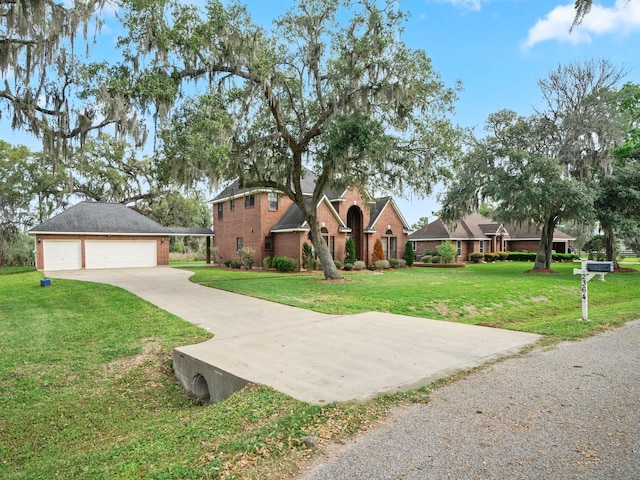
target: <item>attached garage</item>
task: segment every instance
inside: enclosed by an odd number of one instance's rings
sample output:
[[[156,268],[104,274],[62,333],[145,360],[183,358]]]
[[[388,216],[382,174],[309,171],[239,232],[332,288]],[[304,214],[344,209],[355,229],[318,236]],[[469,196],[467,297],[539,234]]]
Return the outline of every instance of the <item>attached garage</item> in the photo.
[[[151,267],[169,264],[169,238],[174,232],[122,204],[114,203],[81,202],[30,230],[29,234],[36,237],[36,265],[39,270],[58,270]]]
[[[85,268],[90,269],[109,268],[157,267],[157,240],[85,240]]]
[[[82,268],[82,246],[80,240],[46,240],[42,243],[44,264],[44,270],[74,270]]]

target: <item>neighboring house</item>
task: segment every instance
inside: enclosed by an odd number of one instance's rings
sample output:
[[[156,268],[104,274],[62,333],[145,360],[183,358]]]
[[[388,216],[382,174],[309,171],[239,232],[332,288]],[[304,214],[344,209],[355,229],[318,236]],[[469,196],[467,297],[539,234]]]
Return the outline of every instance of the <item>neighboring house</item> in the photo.
[[[471,214],[458,221],[454,226],[448,226],[439,219],[416,231],[409,235],[416,257],[422,256],[426,250],[433,250],[444,241],[449,240],[457,247],[458,259],[462,261],[468,261],[470,253],[476,252],[487,253],[505,251],[513,251],[536,252],[540,239],[540,232],[530,225],[507,225],[499,224],[479,214]],[[574,238],[556,229],[554,233],[553,248],[557,253],[568,253]]]
[[[222,260],[237,260],[238,250],[248,247],[253,248],[256,265],[261,265],[265,257],[285,256],[295,259],[301,266],[301,250],[305,242],[312,246],[309,235],[310,229],[297,205],[281,192],[266,188],[242,189],[236,181],[224,190],[212,201],[215,245]],[[408,237],[408,225],[392,198],[388,197],[367,201],[366,197],[356,188],[350,188],[342,192],[325,192],[316,206],[323,236],[333,258],[344,263],[346,241],[349,236],[354,240],[357,259],[369,264],[375,241],[381,239],[386,258],[402,258]],[[306,170],[302,184],[303,193],[310,202],[314,186],[315,177],[312,172]]]
[[[170,229],[119,203],[81,202],[46,221],[30,230],[29,234],[36,237],[36,267],[40,270],[65,270],[107,268],[152,267],[169,264],[169,237],[173,235],[203,235],[211,237],[212,231],[204,229]]]

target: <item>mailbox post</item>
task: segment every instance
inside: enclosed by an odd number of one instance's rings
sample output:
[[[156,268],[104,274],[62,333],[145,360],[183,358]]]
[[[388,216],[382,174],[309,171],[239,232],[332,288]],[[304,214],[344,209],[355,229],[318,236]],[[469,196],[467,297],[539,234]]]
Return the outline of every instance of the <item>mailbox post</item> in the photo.
[[[614,263],[606,261],[581,261],[581,269],[573,268],[573,275],[581,275],[582,316],[582,320],[588,320],[588,291],[587,284],[594,276],[598,275],[600,281],[604,282],[604,275],[614,271]]]

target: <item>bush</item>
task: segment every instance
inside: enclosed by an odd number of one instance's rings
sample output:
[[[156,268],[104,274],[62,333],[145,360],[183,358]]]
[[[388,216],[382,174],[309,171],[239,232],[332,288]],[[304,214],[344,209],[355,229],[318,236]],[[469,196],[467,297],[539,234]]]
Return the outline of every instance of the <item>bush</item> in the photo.
[[[469,256],[471,262],[474,263],[480,263],[480,261],[484,258],[484,254],[480,252],[472,252]]]
[[[356,260],[355,245],[355,244],[352,237],[348,237],[345,247],[345,263],[349,263],[354,264]]]
[[[212,250],[212,254],[214,261],[215,264],[220,265],[221,261],[221,258],[219,248],[214,246]]]
[[[315,262],[312,247],[305,241],[302,246],[302,267],[307,270],[313,270],[315,266]]]
[[[508,252],[504,252],[500,251],[502,252],[495,252],[497,253],[499,257],[498,260],[501,261],[506,261],[508,257]]]
[[[352,263],[345,263],[343,268],[344,268],[345,271],[349,271],[353,270],[354,266]]]
[[[270,256],[266,256],[263,260],[263,269],[265,270],[269,270],[271,267],[272,260]]]
[[[371,260],[374,265],[379,261],[384,259],[384,253],[382,243],[380,238],[379,238],[375,241],[371,259]]]
[[[342,267],[342,263],[338,260],[334,260],[334,263],[337,269],[341,269]]]
[[[406,264],[407,265],[405,266],[412,267],[415,260],[415,254],[413,250],[413,244],[410,240],[406,242],[405,247],[405,252],[403,256],[403,260],[405,260]]]
[[[364,270],[366,267],[366,265],[364,261],[357,261],[353,263],[353,266],[354,270],[359,270],[357,271]]]
[[[238,256],[242,265],[245,269],[250,270],[253,268],[255,262],[254,255],[256,250],[251,247],[244,247],[238,251]]]
[[[436,249],[425,249],[423,253],[425,255],[427,255],[434,256],[438,254]]]
[[[537,253],[525,252],[508,252],[508,256],[507,259],[511,261],[512,261],[535,262],[536,254]]]
[[[284,256],[277,256],[272,259],[271,264],[273,268],[280,272],[288,272],[295,271],[297,267],[297,263],[294,259]]]
[[[404,259],[397,259],[397,264],[395,268],[406,268],[408,265],[407,261]]]
[[[421,261],[425,263],[431,263],[432,255],[424,255],[421,257]]]
[[[442,263],[442,260],[440,256],[438,255],[436,255],[431,257],[431,263],[434,264],[438,264]]]
[[[569,262],[579,259],[578,255],[574,254],[562,253],[556,253],[552,254],[552,261],[563,262]]]
[[[448,264],[453,262],[456,258],[457,254],[457,249],[455,245],[451,241],[447,240],[442,242],[436,249],[438,254],[441,258],[442,263]]]
[[[387,260],[377,260],[374,264],[376,270],[382,270],[389,269],[390,267],[390,262]]]
[[[396,259],[392,258],[388,260],[391,269],[392,268],[397,268],[399,264],[399,263],[398,259]]]
[[[491,263],[497,261],[499,257],[499,255],[495,253],[489,252],[487,254],[486,252],[484,256],[486,262]]]

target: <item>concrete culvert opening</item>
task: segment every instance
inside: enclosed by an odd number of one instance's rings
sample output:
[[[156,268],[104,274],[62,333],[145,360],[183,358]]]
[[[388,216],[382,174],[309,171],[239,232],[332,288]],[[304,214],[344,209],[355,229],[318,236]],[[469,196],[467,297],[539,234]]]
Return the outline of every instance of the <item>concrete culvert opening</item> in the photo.
[[[207,382],[205,378],[201,374],[197,374],[194,378],[192,382],[192,391],[195,396],[202,402],[206,402],[210,400],[210,394]]]

